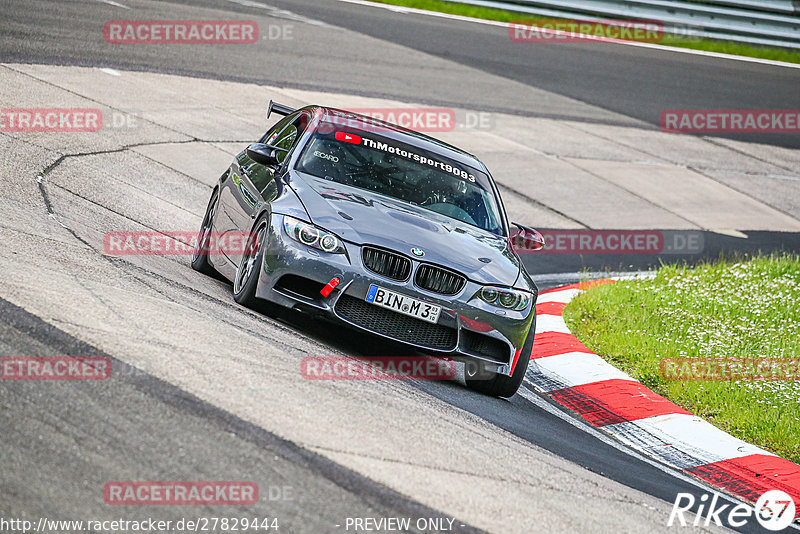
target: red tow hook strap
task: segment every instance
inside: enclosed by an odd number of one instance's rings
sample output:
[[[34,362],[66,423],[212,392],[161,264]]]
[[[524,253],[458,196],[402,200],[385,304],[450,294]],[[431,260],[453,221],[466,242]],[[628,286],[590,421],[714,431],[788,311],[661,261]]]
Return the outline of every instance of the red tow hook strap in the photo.
[[[333,290],[333,289],[337,287],[341,280],[337,277],[335,277],[319,291],[322,296],[327,298]]]

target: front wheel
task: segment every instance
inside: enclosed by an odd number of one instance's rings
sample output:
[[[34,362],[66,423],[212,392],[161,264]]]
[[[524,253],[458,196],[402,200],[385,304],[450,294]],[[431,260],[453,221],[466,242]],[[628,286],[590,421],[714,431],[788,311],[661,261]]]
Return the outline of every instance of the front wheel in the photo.
[[[533,347],[536,320],[535,316],[516,365],[513,374],[509,376],[483,370],[480,362],[467,362],[465,369],[465,381],[468,388],[487,395],[505,398],[510,398],[517,392],[525,376],[528,366]]]
[[[249,236],[242,258],[235,275],[233,289],[233,295],[236,302],[254,310],[273,316],[276,312],[276,306],[257,297],[256,292],[259,279],[259,272],[263,263],[263,258],[266,247],[267,234],[269,230],[268,215],[263,215],[256,222]]]

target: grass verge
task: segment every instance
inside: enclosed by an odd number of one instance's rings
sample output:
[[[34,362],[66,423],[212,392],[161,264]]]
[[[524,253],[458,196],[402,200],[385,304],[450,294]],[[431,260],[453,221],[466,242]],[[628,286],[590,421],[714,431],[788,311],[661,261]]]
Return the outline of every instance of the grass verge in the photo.
[[[592,350],[660,394],[739,438],[796,462],[800,462],[800,381],[668,381],[661,375],[660,362],[666,358],[757,358],[800,359],[800,256],[769,256],[740,261],[722,261],[693,268],[670,266],[661,268],[653,280],[626,281],[597,287],[577,296],[565,309],[565,319],[573,333]]]
[[[694,38],[668,35],[657,44],[670,46],[772,60],[793,63],[800,63],[800,51],[775,47],[758,46],[722,40]],[[527,21],[548,21],[559,20],[552,17],[543,17],[530,14],[445,1],[441,0],[372,0],[382,3],[445,13],[502,22]],[[534,46],[522,42],[519,46]]]

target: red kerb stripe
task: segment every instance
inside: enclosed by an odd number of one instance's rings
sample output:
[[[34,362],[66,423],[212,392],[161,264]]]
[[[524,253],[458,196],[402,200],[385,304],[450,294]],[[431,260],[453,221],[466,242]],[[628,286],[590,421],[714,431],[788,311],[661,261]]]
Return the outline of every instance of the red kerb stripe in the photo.
[[[667,414],[692,414],[684,409],[650,390],[642,384],[633,380],[613,379],[554,391],[550,394],[557,402],[577,412],[591,424],[598,427]]]
[[[684,470],[701,479],[749,501],[754,502],[764,493],[769,490],[775,489],[784,491],[794,499],[796,503],[800,503],[800,466],[788,460],[779,457],[760,454],[755,454],[738,458],[726,460]],[[800,505],[796,514],[800,517]]]
[[[552,356],[570,352],[579,352],[593,354],[593,352],[580,342],[571,334],[556,332],[545,332],[536,334],[533,347],[532,358],[540,358]]]
[[[537,314],[554,315],[561,316],[563,315],[563,311],[567,304],[558,302],[544,302],[546,303],[536,304]]]

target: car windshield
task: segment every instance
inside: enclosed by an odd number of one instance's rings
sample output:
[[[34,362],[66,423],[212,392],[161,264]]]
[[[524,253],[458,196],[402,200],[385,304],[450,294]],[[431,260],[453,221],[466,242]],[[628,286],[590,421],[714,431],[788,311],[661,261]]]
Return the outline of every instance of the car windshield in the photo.
[[[344,131],[334,125],[323,123],[305,146],[295,169],[331,181],[363,189],[413,204],[462,222],[499,235],[503,233],[496,200],[487,175],[479,170],[453,161],[441,155],[368,132],[351,129]]]

